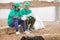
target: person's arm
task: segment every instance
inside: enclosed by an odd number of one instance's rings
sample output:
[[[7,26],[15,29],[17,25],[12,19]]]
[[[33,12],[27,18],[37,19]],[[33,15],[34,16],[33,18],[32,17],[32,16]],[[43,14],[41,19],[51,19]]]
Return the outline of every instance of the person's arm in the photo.
[[[32,15],[32,10],[28,10],[26,17],[27,16],[28,17]]]
[[[19,17],[15,16],[14,10],[11,10],[9,16],[13,18],[13,19],[17,19]]]
[[[26,15],[24,15],[25,10],[24,12],[23,8],[20,12],[20,13],[22,16],[21,15],[21,20],[24,20],[25,22],[26,18]]]
[[[12,17],[13,19],[17,19],[18,17],[14,15]]]
[[[26,15],[24,15],[20,18],[25,21],[27,19]]]
[[[25,16],[27,16],[28,17],[32,15],[32,13],[31,13]]]

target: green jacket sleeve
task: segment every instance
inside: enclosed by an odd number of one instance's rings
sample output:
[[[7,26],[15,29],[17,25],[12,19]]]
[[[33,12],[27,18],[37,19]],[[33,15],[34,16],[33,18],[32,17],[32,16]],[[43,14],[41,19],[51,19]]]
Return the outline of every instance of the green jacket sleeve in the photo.
[[[32,13],[31,9],[30,11],[29,9],[26,13],[25,11],[25,15],[28,15]]]
[[[11,17],[15,15],[14,12],[14,10],[11,10],[9,16]]]
[[[24,10],[20,10],[20,13],[23,17],[24,14]]]

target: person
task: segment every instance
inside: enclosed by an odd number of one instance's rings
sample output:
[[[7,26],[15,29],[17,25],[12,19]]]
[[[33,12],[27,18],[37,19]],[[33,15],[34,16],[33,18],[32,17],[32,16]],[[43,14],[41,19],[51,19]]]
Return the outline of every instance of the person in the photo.
[[[22,15],[20,11],[21,7],[21,4],[19,3],[14,3],[14,7],[15,8],[11,9],[9,16],[8,14],[8,26],[11,27],[15,27],[16,29],[16,34],[20,34],[18,26],[20,23],[22,25],[23,29],[25,32],[26,33],[30,33],[26,31],[26,21],[25,23],[26,18],[24,16],[23,18],[23,13]]]
[[[28,17],[27,18],[26,22],[27,28],[28,31],[32,31],[33,30],[33,26],[35,21],[35,19],[32,15],[32,10],[28,8],[30,8],[30,2],[26,2],[24,3],[25,7],[21,9],[21,13],[25,15],[24,16]]]

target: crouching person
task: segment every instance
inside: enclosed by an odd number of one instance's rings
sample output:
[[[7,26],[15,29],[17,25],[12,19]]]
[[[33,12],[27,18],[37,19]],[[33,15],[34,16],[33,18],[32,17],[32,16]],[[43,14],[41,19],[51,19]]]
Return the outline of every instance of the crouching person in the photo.
[[[11,27],[15,27],[16,29],[16,34],[20,34],[18,26],[20,24],[22,24],[23,30],[26,32],[24,33],[28,33],[26,30],[26,24],[25,20],[27,20],[22,18],[25,18],[22,16],[24,15],[20,13],[21,4],[19,3],[14,3],[14,9],[11,10],[9,15],[8,16],[8,26]]]
[[[26,21],[27,29],[29,29],[28,32],[30,29],[30,33],[31,32],[35,30],[34,28],[34,24],[36,20],[33,16],[29,16],[29,17]]]
[[[21,13],[24,14],[24,16],[26,16],[27,19],[26,21],[27,29],[29,32],[33,30],[33,26],[35,21],[35,18],[30,15],[32,14],[32,10],[28,8],[30,7],[30,2],[26,2],[24,3],[24,8],[22,8]],[[28,26],[29,25],[29,26]],[[32,29],[32,30],[31,30]]]

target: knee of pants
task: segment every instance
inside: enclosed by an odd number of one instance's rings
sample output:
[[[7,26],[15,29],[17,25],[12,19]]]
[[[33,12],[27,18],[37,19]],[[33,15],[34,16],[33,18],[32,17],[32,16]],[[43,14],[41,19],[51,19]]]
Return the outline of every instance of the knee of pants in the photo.
[[[36,19],[33,17],[32,19],[35,21]]]
[[[35,22],[35,18],[31,18],[30,23],[34,23]]]
[[[17,20],[13,20],[10,22],[10,26],[14,26],[14,23],[19,21]]]

